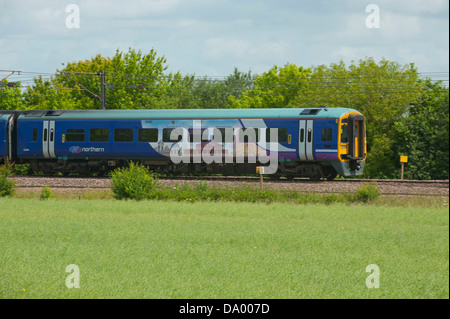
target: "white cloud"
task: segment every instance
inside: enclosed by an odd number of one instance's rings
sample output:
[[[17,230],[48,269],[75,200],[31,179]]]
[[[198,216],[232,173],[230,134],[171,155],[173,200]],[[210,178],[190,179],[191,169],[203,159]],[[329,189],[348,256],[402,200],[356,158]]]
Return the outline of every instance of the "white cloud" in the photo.
[[[220,64],[228,64],[230,72],[230,74],[234,65],[245,65],[248,69],[252,66],[259,66],[253,71],[260,73],[266,71],[275,64],[283,64],[287,63],[290,56],[291,47],[288,43],[281,41],[259,41],[229,37],[227,38],[211,38],[206,40],[202,52],[202,56],[207,60],[213,63]],[[264,65],[264,69],[260,68]]]
[[[153,0],[149,1],[129,0],[72,0],[68,1],[34,0],[8,1],[0,0],[0,68],[7,69],[11,68],[32,71],[54,72],[63,62],[88,59],[98,53],[107,56],[113,55],[116,49],[126,50],[131,47],[145,52],[153,48],[166,57],[170,70],[188,73],[222,75],[231,74],[235,65],[244,71],[251,69],[256,73],[262,73],[274,65],[283,65],[288,62],[306,66],[336,62],[341,58],[347,61],[358,60],[367,56],[382,57],[402,63],[416,62],[421,71],[448,71],[448,0],[403,0],[393,1],[383,0],[371,1],[380,7],[381,29],[368,29],[365,24],[367,14],[365,8],[367,4],[358,0],[333,1],[329,0],[310,1],[282,0],[278,1],[266,0]],[[65,25],[66,16],[65,7],[71,3],[77,4],[80,9],[80,29],[68,29]]]

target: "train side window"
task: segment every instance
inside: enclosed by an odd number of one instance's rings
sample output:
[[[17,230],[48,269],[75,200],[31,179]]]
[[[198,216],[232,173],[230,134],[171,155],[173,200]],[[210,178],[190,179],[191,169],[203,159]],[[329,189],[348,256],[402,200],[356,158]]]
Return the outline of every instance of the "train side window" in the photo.
[[[277,140],[276,142],[281,143],[287,143],[288,141],[288,132],[287,128],[278,128],[278,142]],[[275,141],[271,141],[270,138],[270,133],[271,129],[270,128],[266,130],[266,141],[267,143],[271,142],[275,142]]]
[[[332,128],[324,128],[322,129],[321,130],[321,142],[332,142]]]
[[[348,143],[348,126],[346,125],[342,125],[341,128],[341,143]]]
[[[109,140],[109,129],[103,128],[97,128],[93,129],[90,129],[90,141],[93,142],[108,142]]]
[[[68,142],[84,142],[85,140],[85,130],[83,129],[67,129],[66,134],[65,140]]]
[[[190,142],[194,142],[194,135],[196,141],[206,142],[210,140],[207,137],[205,140],[204,136],[204,132],[208,129],[201,129],[203,130],[197,129],[189,129],[189,140]]]
[[[239,132],[239,142],[242,143],[254,143],[258,141],[259,141],[259,129],[257,128],[248,128],[244,129],[240,129]]]
[[[132,142],[133,140],[133,129],[130,129],[126,128],[124,129],[114,129],[114,142]]]
[[[304,142],[304,138],[305,132],[303,131],[306,131],[302,128],[300,131],[300,142],[304,143],[302,142]]]
[[[138,141],[141,142],[157,142],[158,140],[158,129],[154,128],[142,128],[138,130]]]
[[[217,142],[225,143],[225,139],[226,129],[224,128],[214,128],[213,133],[213,140],[215,140]],[[220,133],[220,140],[218,137]]]
[[[33,128],[33,131],[32,136],[33,142],[36,142],[38,138],[38,130],[37,128]]]
[[[217,142],[226,143],[230,143],[234,142],[234,129],[232,128],[214,128],[213,134],[214,136],[213,140]],[[221,139],[219,139],[216,137],[219,133],[220,131]],[[230,140],[225,140],[228,138]]]
[[[163,142],[178,142],[182,140],[182,138],[181,134],[179,135],[177,139],[171,139],[170,136],[173,130],[176,130],[176,128],[164,128],[163,131]],[[180,133],[182,133],[180,129],[179,132]]]
[[[308,129],[308,143],[311,143],[312,139],[312,133],[311,129]]]

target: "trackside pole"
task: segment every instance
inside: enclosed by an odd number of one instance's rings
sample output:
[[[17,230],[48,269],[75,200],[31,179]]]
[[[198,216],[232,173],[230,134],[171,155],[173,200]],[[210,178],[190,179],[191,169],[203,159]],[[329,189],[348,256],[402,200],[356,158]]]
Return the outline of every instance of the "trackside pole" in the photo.
[[[401,168],[401,180],[403,180],[404,174],[404,164],[408,162],[408,157],[406,156],[400,156]]]
[[[256,168],[256,172],[259,173],[260,177],[260,188],[262,192],[263,190],[263,180],[264,168],[263,166],[259,166]]]

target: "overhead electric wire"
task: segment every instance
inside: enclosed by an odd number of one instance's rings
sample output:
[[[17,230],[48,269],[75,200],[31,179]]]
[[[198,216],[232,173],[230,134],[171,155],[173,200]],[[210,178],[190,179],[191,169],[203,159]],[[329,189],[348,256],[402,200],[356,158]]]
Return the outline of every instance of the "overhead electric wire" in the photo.
[[[317,77],[308,77],[300,79],[279,80],[281,79],[267,80],[245,72],[241,78],[234,78],[232,74],[227,76],[202,76],[174,74],[161,75],[135,74],[116,72],[106,72],[106,91],[116,97],[122,96],[139,97],[151,96],[155,97],[168,96],[174,96],[185,93],[194,94],[200,83],[207,82],[248,82],[251,88],[247,87],[247,93],[258,95],[290,96],[302,94],[306,95],[323,94],[341,94],[348,95],[359,94],[363,91],[372,91],[369,93],[391,94],[420,92],[421,88],[411,88],[409,84],[417,81],[417,79],[410,79],[409,75],[400,74],[405,78],[401,79],[394,77],[381,77],[377,75],[330,77],[330,79]],[[45,89],[52,90],[73,90],[86,91],[98,100],[99,96],[92,91],[100,90],[100,72],[57,71],[53,73],[11,70],[0,70],[0,78],[7,79],[11,82],[21,84],[13,86],[22,89],[31,89],[36,85],[36,78],[51,85]],[[416,72],[419,79],[445,83],[448,88],[449,72],[443,71]],[[180,91],[177,93],[177,87],[172,87],[173,92],[166,92],[162,94],[146,92],[163,89],[156,85],[165,81],[179,81]],[[62,74],[75,83],[78,88],[70,87],[57,87],[51,86],[62,82],[51,83],[53,79]],[[98,79],[98,87],[92,88],[81,78],[91,78]],[[115,94],[114,90],[127,90],[127,94]],[[255,81],[262,91],[252,91],[255,87]],[[148,87],[148,80],[157,80]],[[1,87],[3,92],[4,82],[0,82]],[[296,92],[282,92],[291,90],[296,90]],[[124,84],[117,80],[123,79]],[[312,91],[303,91],[304,88]],[[328,90],[337,90],[332,93]],[[268,90],[274,92],[264,92]]]

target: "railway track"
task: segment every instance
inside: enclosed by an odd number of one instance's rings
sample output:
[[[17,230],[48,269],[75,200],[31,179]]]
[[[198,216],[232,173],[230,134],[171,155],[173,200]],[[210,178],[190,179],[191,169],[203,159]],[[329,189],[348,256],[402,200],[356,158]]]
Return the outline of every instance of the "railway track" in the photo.
[[[430,181],[410,180],[388,180],[374,179],[370,180],[360,179],[337,179],[333,181],[311,181],[308,179],[295,179],[291,181],[284,179],[272,181],[267,177],[264,180],[264,188],[268,189],[295,190],[306,192],[327,193],[339,193],[352,192],[359,188],[364,183],[374,183],[380,190],[383,195],[445,196],[449,196],[449,180]],[[13,178],[19,191],[40,191],[43,185],[51,187],[53,191],[62,192],[81,192],[106,190],[110,188],[110,179],[107,177],[56,177],[34,176],[15,176]],[[219,187],[225,187],[248,186],[259,187],[259,177],[248,176],[240,177],[218,176],[189,176],[187,177],[160,177],[159,180],[162,184],[169,186],[181,185],[185,183],[194,184],[201,182],[205,182],[209,185]]]

